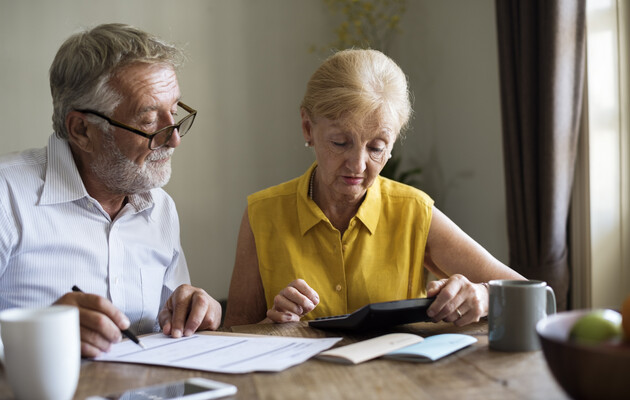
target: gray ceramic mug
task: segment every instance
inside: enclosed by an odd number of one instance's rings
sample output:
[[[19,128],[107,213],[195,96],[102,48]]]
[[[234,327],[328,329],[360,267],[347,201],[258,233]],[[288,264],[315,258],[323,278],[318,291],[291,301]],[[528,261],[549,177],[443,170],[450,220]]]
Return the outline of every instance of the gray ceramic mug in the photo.
[[[530,351],[540,349],[540,344],[535,329],[536,323],[547,315],[556,313],[556,303],[554,291],[544,281],[524,280],[494,280],[489,282],[489,311],[488,315],[489,331],[489,347],[494,350],[507,351]]]

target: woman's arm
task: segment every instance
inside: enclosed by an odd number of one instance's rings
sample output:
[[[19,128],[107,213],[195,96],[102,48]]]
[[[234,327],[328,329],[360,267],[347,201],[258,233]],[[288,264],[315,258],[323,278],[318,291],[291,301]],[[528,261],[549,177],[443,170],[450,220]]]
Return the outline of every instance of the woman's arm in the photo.
[[[525,279],[525,278],[499,261],[484,248],[469,236],[442,212],[434,207],[425,253],[425,266],[438,277],[450,276],[456,274],[461,274],[474,282],[486,282],[492,279]]]
[[[235,261],[228,297],[224,326],[228,327],[239,325],[257,323],[265,319],[267,309],[262,281],[260,276],[254,236],[249,223],[247,208],[243,216],[238,237]]]
[[[433,214],[425,251],[425,267],[441,280],[430,282],[426,289],[429,297],[436,296],[436,300],[427,312],[436,320],[445,320],[461,325],[477,321],[488,313],[488,292],[487,287],[481,284],[493,279],[526,279],[499,261],[469,236],[444,214],[434,207]]]
[[[267,311],[264,289],[260,275],[255,240],[249,221],[248,213],[246,208],[241,224],[237,245],[236,258],[228,298],[226,314],[224,322],[224,327],[262,322],[274,322],[278,323],[294,321],[299,321],[301,317],[316,307],[319,302],[319,295],[302,279],[296,279],[278,293],[274,299],[274,306]]]

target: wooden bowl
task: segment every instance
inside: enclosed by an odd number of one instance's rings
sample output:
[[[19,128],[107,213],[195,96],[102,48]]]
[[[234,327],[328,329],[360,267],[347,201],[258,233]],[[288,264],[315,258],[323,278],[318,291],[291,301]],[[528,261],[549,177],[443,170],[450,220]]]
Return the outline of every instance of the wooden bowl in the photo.
[[[630,343],[605,344],[589,345],[575,343],[569,340],[569,333],[572,326],[579,318],[594,310],[576,310],[553,314],[538,322],[536,329],[546,361],[556,380],[569,396],[575,399],[630,399]]]

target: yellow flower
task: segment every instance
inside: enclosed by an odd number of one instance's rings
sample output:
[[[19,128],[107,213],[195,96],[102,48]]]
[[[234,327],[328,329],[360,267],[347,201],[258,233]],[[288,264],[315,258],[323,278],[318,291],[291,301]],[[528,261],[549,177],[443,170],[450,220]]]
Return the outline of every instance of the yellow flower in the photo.
[[[336,42],[330,44],[331,48],[343,49],[351,46],[368,47],[385,51],[392,34],[399,31],[399,25],[402,15],[405,11],[405,0],[323,0],[332,16],[339,16],[343,19],[334,31],[337,37]]]

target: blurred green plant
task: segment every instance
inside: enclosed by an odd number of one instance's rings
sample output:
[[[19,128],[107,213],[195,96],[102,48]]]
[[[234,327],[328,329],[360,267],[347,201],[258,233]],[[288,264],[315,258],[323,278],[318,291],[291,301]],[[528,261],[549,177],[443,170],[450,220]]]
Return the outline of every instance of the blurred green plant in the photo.
[[[412,167],[401,171],[401,164],[402,158],[398,156],[393,156],[386,164],[380,173],[381,176],[412,186],[418,187],[419,183],[419,177],[422,173],[421,167]]]
[[[341,20],[335,29],[336,40],[321,50],[328,51],[332,48],[338,50],[349,48],[371,48],[387,53],[389,44],[393,35],[400,32],[400,21],[406,10],[406,0],[322,0],[332,16],[340,16]],[[316,50],[315,46],[311,50]]]

